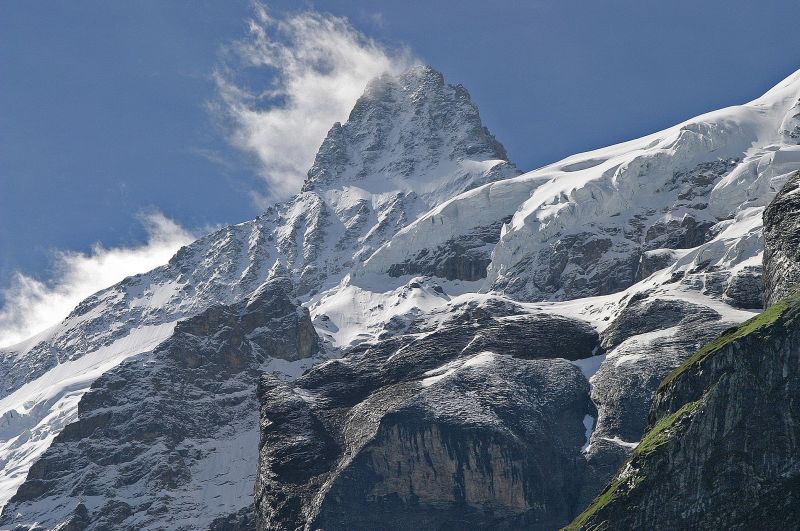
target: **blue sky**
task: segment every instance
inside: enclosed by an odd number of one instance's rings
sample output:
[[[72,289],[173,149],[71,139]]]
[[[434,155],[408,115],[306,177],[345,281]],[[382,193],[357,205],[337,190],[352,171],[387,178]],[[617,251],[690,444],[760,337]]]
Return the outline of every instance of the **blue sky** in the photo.
[[[178,242],[188,238],[185,231],[161,219],[159,212],[193,233],[255,217],[271,190],[261,155],[231,143],[231,132],[219,114],[220,86],[213,73],[230,64],[231,44],[246,42],[254,6],[244,1],[183,0],[31,2],[1,0],[0,9],[0,297],[12,300],[7,291],[22,273],[51,287],[70,265],[59,252],[97,254],[96,243],[108,248],[142,246],[165,231]],[[505,146],[513,162],[528,170],[571,154],[641,136],[701,113],[754,98],[800,66],[800,41],[797,37],[800,3],[793,1],[534,1],[318,1],[312,2],[266,1],[269,14],[279,21],[300,7],[347,18],[354,30],[374,40],[396,64],[404,52],[441,70],[449,82],[465,84],[477,103],[487,125]],[[268,87],[272,71],[252,68],[230,74],[250,88]],[[313,155],[317,145],[290,146]]]

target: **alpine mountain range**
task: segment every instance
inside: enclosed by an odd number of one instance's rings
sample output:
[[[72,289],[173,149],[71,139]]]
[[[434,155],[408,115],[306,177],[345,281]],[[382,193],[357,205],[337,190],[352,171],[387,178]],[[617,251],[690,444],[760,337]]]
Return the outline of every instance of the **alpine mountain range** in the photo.
[[[800,281],[800,70],[750,103],[714,111],[642,138],[574,156],[525,174],[485,126],[468,92],[428,66],[416,66],[399,76],[383,75],[371,81],[344,123],[333,123],[298,194],[248,222],[222,228],[180,249],[167,264],[98,292],[80,303],[62,323],[0,353],[0,528],[20,530],[195,529],[231,530],[680,529],[793,529],[800,520],[800,297],[792,288]]]

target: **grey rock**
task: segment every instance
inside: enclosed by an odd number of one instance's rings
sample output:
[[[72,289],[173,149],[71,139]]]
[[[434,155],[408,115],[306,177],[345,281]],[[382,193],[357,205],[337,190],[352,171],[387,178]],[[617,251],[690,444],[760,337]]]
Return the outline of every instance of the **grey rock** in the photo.
[[[607,328],[602,333],[602,343],[604,348],[609,349],[617,346],[626,339],[637,335],[666,329],[683,324],[713,322],[721,319],[719,313],[704,306],[673,298],[667,299],[654,296],[649,298],[646,293],[638,293],[628,299],[625,305]]]
[[[593,455],[601,453],[593,447],[596,441],[618,439],[630,443],[639,442],[647,425],[648,414],[654,393],[663,379],[702,345],[733,324],[724,321],[717,312],[707,307],[675,299],[666,299],[640,294],[632,298],[602,334],[602,343],[608,352],[606,359],[592,379],[592,397],[599,413],[592,436]]]
[[[149,353],[133,358],[98,378],[79,402],[77,421],[67,425],[40,459],[30,468],[29,475],[0,515],[0,527],[12,524],[26,529],[35,523],[53,528],[65,520],[76,529],[198,529],[253,529],[250,496],[255,480],[258,446],[258,406],[256,390],[263,366],[272,356],[291,361],[318,354],[318,340],[307,311],[291,298],[292,287],[289,279],[279,278],[264,284],[247,300],[232,306],[216,306],[177,324],[173,336]],[[70,507],[80,508],[70,517]]]
[[[323,389],[306,387],[301,378],[298,398],[285,397],[294,391],[273,380],[263,382],[263,421],[265,432],[258,486],[259,529],[440,529],[444,528],[551,529],[565,522],[574,510],[572,498],[582,460],[579,451],[584,439],[582,419],[590,409],[587,383],[575,367],[561,360],[520,360],[496,354],[480,368],[475,356],[453,360],[462,363],[454,373],[432,383],[408,380],[381,388],[347,411],[338,411]],[[310,396],[311,401],[330,404],[289,409],[296,413],[288,418],[283,404]]]
[[[262,440],[256,496],[258,529],[453,529],[465,527],[503,529],[551,529],[566,522],[576,512],[586,464],[580,450],[585,441],[584,416],[596,414],[588,396],[589,384],[577,368],[560,357],[583,358],[596,351],[599,337],[584,322],[542,314],[519,314],[515,304],[498,299],[484,304],[463,304],[434,329],[422,332],[423,318],[407,327],[407,332],[355,348],[343,358],[316,367],[290,385],[270,376],[261,381]]]
[[[686,249],[698,246],[709,240],[709,233],[715,222],[706,220],[698,221],[693,217],[686,215],[680,221],[674,219],[667,222],[660,220],[649,227],[645,234],[645,248],[649,250],[661,248],[678,249]]]
[[[491,262],[491,253],[493,245],[499,241],[501,226],[511,220],[509,216],[500,220],[489,226],[475,229],[457,238],[452,239],[432,250],[425,249],[412,258],[403,263],[390,266],[388,270],[389,275],[395,277],[406,275],[426,275],[455,280],[475,281],[486,277],[486,269]]]
[[[603,345],[607,350],[607,355],[592,378],[591,397],[598,411],[588,445],[583,453],[587,464],[582,487],[578,499],[581,506],[586,507],[614,475],[644,434],[647,426],[649,409],[655,392],[663,378],[688,357],[701,345],[729,326],[717,312],[704,306],[675,299],[666,299],[644,292],[633,295],[601,335]]]
[[[760,309],[764,307],[764,291],[763,268],[760,266],[746,266],[732,274],[728,282],[724,293],[723,300],[732,306],[745,309]]]
[[[652,274],[673,264],[675,260],[675,255],[671,249],[656,249],[643,252],[640,258],[636,277],[638,281],[647,278]]]
[[[446,84],[441,73],[427,66],[418,66],[397,77],[384,75],[370,82],[364,94],[356,103],[345,124],[334,124],[320,148],[303,188],[307,191],[355,182],[374,175],[389,175],[403,178],[422,175],[443,161],[507,159],[506,151],[482,124],[478,110],[463,86]],[[461,191],[483,183],[472,182],[461,185]]]
[[[765,241],[764,266],[765,301],[767,305],[773,304],[790,293],[793,288],[800,284],[800,171],[787,182],[769,206],[764,210],[764,237]]]

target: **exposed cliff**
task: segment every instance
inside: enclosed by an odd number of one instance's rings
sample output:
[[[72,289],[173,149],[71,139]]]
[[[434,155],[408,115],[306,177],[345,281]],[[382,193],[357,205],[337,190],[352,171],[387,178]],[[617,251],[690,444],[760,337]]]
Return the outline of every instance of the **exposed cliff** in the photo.
[[[800,284],[800,172],[797,172],[784,186],[773,201],[764,212],[764,237],[765,241],[764,262],[764,270],[765,298],[768,305],[774,304],[780,299],[788,295],[791,289]]]
[[[456,317],[432,330],[414,332],[364,346],[342,359],[321,365],[289,385],[269,376],[262,381],[262,442],[256,500],[259,529],[441,529],[446,528],[551,529],[567,521],[577,508],[577,498],[586,468],[580,449],[586,444],[585,418],[596,414],[589,398],[589,385],[579,369],[565,360],[588,357],[597,348],[598,336],[582,322],[545,315],[509,314],[513,306],[490,304],[455,313]]]

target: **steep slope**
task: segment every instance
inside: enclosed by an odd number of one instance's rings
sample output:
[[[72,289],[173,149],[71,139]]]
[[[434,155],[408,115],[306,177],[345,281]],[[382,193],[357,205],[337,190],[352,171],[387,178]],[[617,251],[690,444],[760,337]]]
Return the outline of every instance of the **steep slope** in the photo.
[[[703,116],[644,139],[573,157],[535,172],[478,187],[442,203],[396,234],[336,287],[310,300],[310,309],[321,332],[331,343],[342,345],[354,368],[342,374],[330,373],[326,386],[349,389],[353,375],[369,364],[359,353],[376,345],[391,349],[382,363],[402,373],[403,344],[388,341],[407,331],[417,333],[419,320],[437,321],[437,308],[454,295],[473,290],[500,292],[514,299],[571,299],[575,302],[537,303],[538,308],[587,320],[601,331],[606,354],[576,361],[590,380],[597,413],[587,412],[581,424],[565,418],[564,429],[586,429],[589,440],[583,445],[575,506],[585,505],[593,498],[643,436],[652,397],[662,379],[703,344],[726,329],[753,316],[762,307],[762,210],[798,166],[796,140],[784,127],[796,113],[800,89],[800,75],[795,74],[754,102]],[[500,243],[482,245],[493,248],[488,278],[467,283],[453,282],[453,270],[470,271],[469,250],[481,247],[481,234],[491,233],[493,227],[501,227]],[[284,493],[312,516],[327,499],[326,485],[340,475],[356,474],[351,467],[336,460],[312,494]],[[390,503],[375,497],[380,488],[348,501],[362,514],[381,514],[375,505]],[[532,522],[569,521],[551,505]],[[282,524],[273,507],[261,507],[264,528]],[[339,428],[327,425],[317,436],[336,439]],[[323,520],[336,528],[356,523],[352,520]],[[451,402],[470,401],[469,395],[451,393]],[[414,512],[406,502],[396,501],[407,516]],[[276,444],[280,436],[265,430],[264,437]],[[459,256],[455,266],[440,267],[452,256]],[[510,353],[508,346],[488,350],[500,355]],[[402,300],[415,296],[414,313]],[[435,359],[442,347],[435,346],[427,354]],[[380,398],[361,398],[376,408]],[[358,427],[371,431],[367,420],[358,420]],[[306,406],[313,415],[327,416],[313,406]],[[268,426],[280,434],[281,426],[277,421]],[[457,473],[446,484],[458,485]],[[266,411],[273,399],[264,395]],[[424,513],[425,502],[416,507]]]
[[[775,304],[761,315],[728,332],[702,349],[663,384],[651,415],[650,428],[626,464],[605,490],[568,528],[584,529],[794,529],[800,516],[800,465],[797,441],[799,437],[797,395],[800,391],[800,297],[794,295]]]
[[[770,305],[789,295],[794,286],[800,285],[800,172],[797,172],[787,183],[764,212],[764,238],[767,243],[764,255],[764,266],[766,273],[764,278],[766,303]]]
[[[771,293],[789,294],[772,304],[766,311],[705,345],[661,383],[650,418],[649,431],[603,493],[569,527],[580,529],[794,529],[800,519],[800,446],[799,407],[796,399],[800,390],[800,297],[797,290],[795,242],[800,232],[800,200],[796,176],[787,184],[766,211],[764,216],[766,243],[765,267]]]
[[[276,278],[262,285],[251,297],[232,306],[215,306],[176,325],[173,335],[152,351],[129,359],[99,377],[79,401],[77,421],[67,425],[29,471],[27,477],[1,514],[0,527],[23,526],[55,528],[67,522],[80,522],[82,529],[195,529],[243,510],[246,518],[254,482],[259,430],[256,384],[265,366],[275,359],[290,361],[310,358],[318,352],[318,340],[307,311],[291,299],[292,285],[287,278]]]

